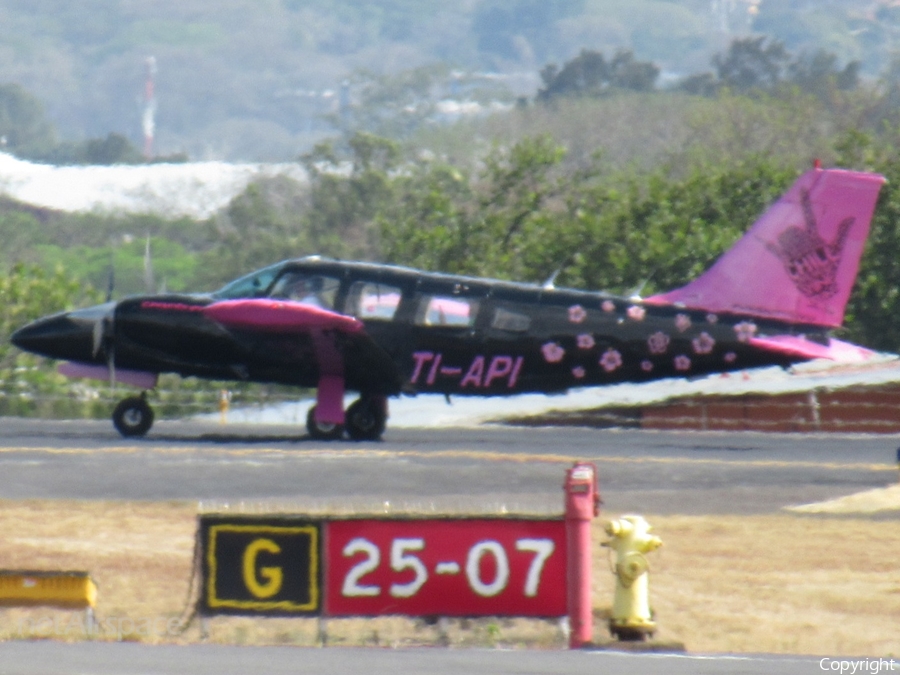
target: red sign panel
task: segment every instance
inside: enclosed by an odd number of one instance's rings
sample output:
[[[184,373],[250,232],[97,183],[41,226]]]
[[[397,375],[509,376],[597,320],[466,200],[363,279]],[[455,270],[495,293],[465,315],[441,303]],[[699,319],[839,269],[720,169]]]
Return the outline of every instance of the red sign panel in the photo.
[[[332,616],[349,616],[395,614],[418,616],[523,616],[548,617],[566,615],[566,553],[564,521],[477,519],[473,520],[362,520],[332,521],[327,524],[325,548],[325,614]]]

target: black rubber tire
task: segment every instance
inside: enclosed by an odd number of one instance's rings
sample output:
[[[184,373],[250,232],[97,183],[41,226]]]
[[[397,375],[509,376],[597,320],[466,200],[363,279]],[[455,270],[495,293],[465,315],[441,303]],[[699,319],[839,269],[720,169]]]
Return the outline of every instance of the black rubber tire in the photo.
[[[386,417],[383,402],[377,399],[369,398],[360,398],[349,406],[346,415],[346,430],[350,439],[358,441],[371,441],[380,440],[386,425]]]
[[[145,435],[153,425],[154,415],[152,409],[143,397],[135,396],[120,401],[113,411],[112,420],[115,427],[123,437],[137,437]]]
[[[344,429],[342,425],[336,424],[319,423],[315,418],[316,405],[308,411],[306,426],[310,437],[316,440],[337,440],[342,438]]]

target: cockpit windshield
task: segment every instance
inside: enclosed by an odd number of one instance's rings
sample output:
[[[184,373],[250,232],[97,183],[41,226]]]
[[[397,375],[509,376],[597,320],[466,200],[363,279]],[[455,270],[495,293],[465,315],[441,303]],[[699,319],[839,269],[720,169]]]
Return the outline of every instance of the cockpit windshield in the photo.
[[[264,297],[276,276],[280,273],[286,264],[282,262],[259,270],[233,281],[211,294],[215,299],[237,299]]]

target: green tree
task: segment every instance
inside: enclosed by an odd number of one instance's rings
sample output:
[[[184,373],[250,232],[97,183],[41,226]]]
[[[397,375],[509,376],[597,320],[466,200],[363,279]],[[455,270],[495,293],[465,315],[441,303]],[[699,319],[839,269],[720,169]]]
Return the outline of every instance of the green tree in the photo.
[[[53,147],[42,159],[51,163],[61,165],[103,165],[126,164],[140,164],[146,161],[142,154],[125,136],[115,133],[110,133],[104,138],[97,138],[78,143],[64,142]]]
[[[563,177],[555,173],[565,151],[546,136],[523,140],[508,148],[495,148],[484,160],[483,170],[474,175],[441,163],[427,164],[398,178],[397,195],[379,215],[382,258],[393,262],[456,273],[486,275],[514,279],[533,279],[555,267],[552,245],[535,255],[553,234],[555,209],[551,203],[565,188]]]
[[[747,93],[753,91],[772,91],[782,81],[790,56],[782,42],[764,37],[754,37],[734,40],[726,53],[716,55],[713,60],[719,80],[723,85],[738,93]]]
[[[602,53],[583,49],[579,55],[567,63],[560,69],[554,64],[547,65],[540,74],[545,86],[537,93],[537,100],[548,101],[561,96],[585,96],[598,97],[624,90],[644,92],[653,91],[660,69],[651,62],[638,61],[630,50],[619,50],[608,63]]]
[[[80,405],[67,391],[65,378],[57,374],[53,365],[40,358],[20,351],[11,345],[9,338],[13,331],[42,316],[100,300],[95,290],[67,274],[60,267],[49,273],[37,266],[18,264],[0,278],[0,378],[0,414],[38,414],[46,416],[77,409]]]
[[[369,258],[373,254],[376,236],[374,222],[377,215],[394,197],[394,184],[390,174],[397,166],[400,159],[400,147],[396,142],[365,132],[356,132],[348,141],[345,147],[337,148],[331,144],[323,144],[316,147],[313,152],[303,156],[302,160],[310,176],[310,192],[301,225],[314,252],[345,258]]]
[[[450,68],[442,63],[410,69],[394,75],[378,75],[368,71],[357,72],[351,79],[349,85],[355,99],[351,110],[343,112],[343,117],[332,118],[333,123],[350,138],[357,132],[393,138],[405,138],[435,115],[437,102],[451,80]]]
[[[836,91],[851,91],[857,89],[861,83],[859,75],[861,65],[860,61],[852,61],[846,64],[842,70],[837,67],[837,55],[820,49],[811,54],[801,54],[788,65],[786,81],[790,84],[796,85],[803,91],[814,95],[823,100],[829,100]]]
[[[884,175],[887,181],[881,188],[866,246],[855,285],[848,304],[845,322],[845,331],[849,339],[873,348],[900,353],[900,187],[900,158],[897,154],[897,130],[892,133],[892,142],[888,144],[871,133],[852,130],[837,140],[838,157],[842,166],[875,171]]]
[[[214,244],[200,254],[196,266],[196,286],[212,290],[237,277],[287,258],[298,257],[310,252],[308,238],[299,223],[306,199],[304,187],[289,178],[262,179],[250,184],[243,193],[234,198],[224,213],[216,217],[211,224]]]
[[[13,154],[23,157],[37,157],[49,151],[55,144],[55,133],[51,124],[46,120],[43,106],[38,99],[17,84],[0,84],[0,145]]]

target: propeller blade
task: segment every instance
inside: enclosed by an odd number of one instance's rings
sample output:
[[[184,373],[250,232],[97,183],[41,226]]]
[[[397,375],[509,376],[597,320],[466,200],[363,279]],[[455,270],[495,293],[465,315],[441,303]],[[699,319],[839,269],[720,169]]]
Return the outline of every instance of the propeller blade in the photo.
[[[104,325],[105,317],[99,319],[94,323],[92,331],[92,356],[96,357],[99,353],[102,346],[104,335]]]
[[[114,348],[111,344],[108,349],[108,354],[107,363],[109,374],[109,380],[110,386],[114,394],[115,391],[116,383],[115,367]]]
[[[114,266],[111,260],[108,272],[107,285],[106,302],[111,302],[114,290],[115,281],[114,272]]]

